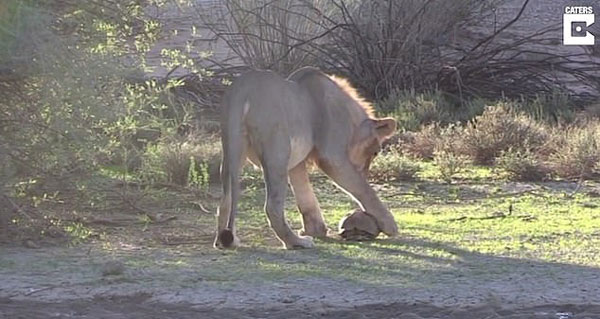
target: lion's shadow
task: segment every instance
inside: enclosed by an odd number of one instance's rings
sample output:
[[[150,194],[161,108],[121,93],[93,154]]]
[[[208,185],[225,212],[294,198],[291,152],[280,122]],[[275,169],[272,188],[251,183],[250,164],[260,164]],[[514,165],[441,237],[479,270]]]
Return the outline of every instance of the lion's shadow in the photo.
[[[533,294],[549,289],[555,289],[568,296],[600,295],[598,287],[600,283],[600,271],[597,267],[488,254],[468,250],[446,243],[416,238],[401,238],[381,239],[370,242],[346,242],[340,239],[332,238],[325,239],[326,247],[319,245],[315,250],[284,251],[262,250],[257,253],[263,260],[286,265],[299,265],[300,272],[294,275],[352,281],[364,287],[389,288],[397,287],[412,288],[459,287],[467,292],[471,288],[489,286],[489,290],[500,289],[522,289],[525,295],[529,291]],[[356,254],[350,253],[354,250]]]

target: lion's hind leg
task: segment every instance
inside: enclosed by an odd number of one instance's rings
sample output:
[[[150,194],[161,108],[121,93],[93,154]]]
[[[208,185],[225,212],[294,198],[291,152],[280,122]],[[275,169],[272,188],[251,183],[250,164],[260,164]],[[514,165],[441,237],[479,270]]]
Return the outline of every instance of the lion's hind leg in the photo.
[[[239,246],[240,242],[239,238],[237,237],[235,223],[228,224],[234,209],[237,209],[237,202],[239,199],[239,181],[237,180],[240,172],[244,165],[248,148],[247,141],[242,141],[239,151],[237,149],[235,160],[231,163],[226,149],[224,146],[223,158],[221,168],[221,178],[223,190],[223,194],[217,212],[217,230],[213,246],[216,248],[233,248]],[[230,172],[232,163],[237,172]]]
[[[270,225],[275,232],[277,236],[287,249],[306,248],[310,248],[314,246],[312,238],[308,236],[299,236],[292,231],[285,218],[284,207],[287,189],[287,183],[288,171],[287,166],[289,158],[289,152],[290,148],[289,141],[286,136],[282,134],[273,136],[267,139],[262,148],[261,161],[264,174],[267,193],[266,198],[265,210],[267,214]]]
[[[235,229],[230,229],[227,227],[231,212],[232,212],[232,187],[229,177],[229,165],[224,161],[222,164],[221,170],[223,189],[223,193],[217,212],[217,230],[213,246],[216,248],[229,248],[239,246],[239,240],[235,233]]]

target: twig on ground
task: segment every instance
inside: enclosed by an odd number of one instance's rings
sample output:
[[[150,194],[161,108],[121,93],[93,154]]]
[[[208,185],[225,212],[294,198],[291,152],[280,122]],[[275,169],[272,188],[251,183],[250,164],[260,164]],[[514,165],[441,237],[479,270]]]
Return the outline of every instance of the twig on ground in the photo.
[[[5,201],[9,203],[12,207],[14,211],[26,217],[30,220],[33,220],[33,218],[18,205],[8,196],[6,195],[2,195],[3,198],[4,196]]]
[[[524,195],[528,194],[540,197],[547,197],[542,194],[536,193],[536,190],[525,190],[527,191],[516,192],[497,194],[486,194],[482,196],[476,196],[468,198],[461,198],[461,200],[473,200],[490,199],[494,199],[508,197],[515,197]],[[448,199],[448,197],[439,195],[422,193],[406,192],[397,192],[381,196],[384,198],[391,198],[397,196],[419,196],[438,199]]]
[[[212,212],[205,208],[202,204],[203,203],[197,202],[193,202],[193,204],[197,206],[201,212],[205,213],[206,214],[212,214]]]
[[[177,219],[177,217],[172,215],[173,216],[170,216],[162,217],[161,214],[146,214],[148,217],[152,222],[154,224],[166,223],[166,222]]]
[[[574,198],[577,193],[582,189],[583,184],[585,180],[583,177],[583,174],[582,174],[578,181],[578,182],[575,189],[569,194],[565,194],[565,197],[570,199]]]
[[[91,217],[93,218],[86,222],[89,224],[95,224],[107,226],[125,226],[136,223],[145,223],[136,218],[122,218],[114,219],[98,217]],[[162,217],[160,213],[158,214],[145,214],[150,220],[152,224],[159,224],[168,222],[177,219],[177,216],[172,216],[174,215]]]
[[[43,287],[45,288],[34,289],[28,292],[23,294],[25,296],[30,296],[37,293],[49,290],[59,287],[63,285],[52,285],[54,286]]]
[[[488,220],[495,219],[510,218],[514,218],[521,219],[525,221],[529,221],[537,218],[533,215],[528,214],[526,215],[515,215],[505,214],[501,212],[492,215],[476,217],[472,216],[462,216],[445,220],[447,222],[463,221],[470,220]]]

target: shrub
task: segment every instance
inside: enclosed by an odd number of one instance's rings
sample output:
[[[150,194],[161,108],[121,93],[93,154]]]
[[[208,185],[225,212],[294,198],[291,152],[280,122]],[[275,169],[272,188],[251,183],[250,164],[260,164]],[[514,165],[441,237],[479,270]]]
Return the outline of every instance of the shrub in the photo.
[[[473,99],[462,103],[451,96],[439,90],[430,90],[418,93],[413,90],[395,90],[385,99],[377,103],[377,110],[381,113],[393,116],[398,122],[399,127],[407,131],[415,131],[425,126],[435,123],[445,125],[456,122],[461,122],[469,120],[483,111],[485,105],[484,100],[478,99]]]
[[[600,123],[596,122],[591,122],[586,124],[575,126],[571,126],[561,130],[556,133],[551,144],[551,152],[548,158],[549,165],[553,173],[563,178],[589,178],[599,173],[598,168],[598,164],[600,161]]]
[[[517,105],[519,111],[524,112],[538,121],[555,122],[572,122],[575,118],[575,114],[572,103],[569,99],[569,95],[554,90],[551,94],[539,94],[529,101],[523,101]]]
[[[151,182],[166,182],[184,186],[192,186],[203,187],[207,186],[209,182],[218,178],[220,158],[220,145],[216,139],[210,139],[203,141],[198,138],[189,138],[188,140],[182,141],[165,140],[153,145],[149,145],[143,157],[140,173],[142,178]]]
[[[392,116],[397,120],[399,127],[409,131],[415,131],[423,125],[434,123],[450,123],[451,111],[456,107],[446,99],[440,91],[430,91],[416,94],[414,90],[407,91],[395,91],[387,98],[377,104],[377,109]]]
[[[591,118],[600,118],[600,101],[598,101],[598,102],[587,105],[584,107],[584,111],[582,114],[586,119]]]
[[[546,178],[548,171],[537,157],[538,156],[529,149],[519,150],[515,150],[511,148],[500,153],[500,155],[495,161],[497,167],[506,173],[510,179],[521,181],[539,181]]]
[[[419,0],[294,1],[244,0],[224,0],[224,7],[207,5],[198,10],[200,20],[238,56],[233,61],[257,68],[272,69],[285,74],[297,67],[311,64],[347,77],[354,83],[359,83],[365,96],[378,100],[389,95],[398,88],[415,88],[419,90],[436,86],[461,98],[472,96],[498,97],[503,96],[535,98],[535,93],[544,92],[548,94],[565,86],[566,79],[577,78],[583,83],[596,83],[592,66],[585,71],[570,60],[569,55],[557,55],[547,50],[548,41],[561,40],[542,32],[529,31],[526,37],[528,41],[512,37],[487,38],[487,32],[463,32],[473,27],[480,28],[482,22],[495,17],[500,1],[455,0],[432,3]],[[589,88],[596,94],[598,89],[590,84]],[[503,23],[497,26],[502,29],[511,25]],[[549,63],[561,68],[548,69]],[[460,50],[469,46],[471,50]]]
[[[438,124],[434,123],[422,127],[420,131],[416,132],[406,132],[399,135],[399,148],[401,148],[403,152],[417,158],[426,159],[433,159],[434,149],[440,134],[440,128]]]
[[[440,175],[443,180],[448,183],[451,183],[456,174],[460,173],[465,167],[469,161],[467,156],[443,149],[436,149],[434,157],[434,160],[440,171]]]
[[[548,136],[543,126],[536,122],[530,117],[518,112],[514,111],[513,106],[505,102],[501,102],[496,105],[487,107],[483,114],[477,117],[467,125],[461,135],[461,148],[476,164],[492,164],[494,159],[501,154],[501,152],[509,149],[520,150],[526,145],[534,150],[543,144]]]
[[[223,0],[226,10],[204,8],[200,17],[216,36],[221,38],[245,64],[256,68],[273,69],[285,74],[300,66],[314,64],[348,77],[356,83],[361,83],[363,92],[376,99],[386,96],[396,87],[426,87],[434,82],[442,62],[440,49],[450,44],[451,31],[467,21],[470,15],[483,9],[480,0],[458,0],[440,3],[434,6],[424,5],[421,0],[345,1],[338,3],[330,1],[258,0]],[[437,21],[434,25],[428,21]]]
[[[416,175],[420,170],[420,166],[412,161],[408,158],[400,153],[397,149],[392,148],[376,157],[370,167],[370,176],[373,180],[380,181],[389,181],[393,180],[400,181],[405,181],[414,180]]]
[[[319,45],[323,43],[322,39],[327,33],[322,17],[330,15],[330,4],[325,1],[308,2],[304,3],[292,0],[271,1],[259,0],[226,0],[222,2],[226,10],[222,10],[220,6],[211,5],[198,10],[200,19],[216,36],[221,38],[244,64],[254,68],[275,70],[283,74],[287,74],[305,65],[316,65],[315,54],[303,48],[306,44]]]
[[[457,137],[461,134],[462,128],[452,125],[451,125],[441,130],[439,138],[436,143],[433,153],[433,158],[440,171],[441,178],[448,183],[450,183],[456,174],[461,172],[469,162],[468,156],[461,154]]]
[[[139,156],[145,146],[144,140],[152,140],[175,130],[188,114],[175,117],[172,110],[184,107],[172,101],[170,92],[182,82],[174,79],[145,80],[146,53],[166,31],[153,14],[146,13],[152,4],[144,4],[144,11],[138,1],[122,1],[113,10],[105,11],[104,6],[96,1],[69,1],[58,4],[51,1],[9,0],[0,4],[0,136],[0,195],[22,206],[29,205],[36,208],[37,197],[55,193],[63,194],[74,189],[80,194],[87,193],[89,189],[77,186],[88,181],[90,176],[106,165],[113,166],[138,167]],[[89,197],[81,195],[68,198],[82,202]],[[19,185],[31,185],[25,194]]]

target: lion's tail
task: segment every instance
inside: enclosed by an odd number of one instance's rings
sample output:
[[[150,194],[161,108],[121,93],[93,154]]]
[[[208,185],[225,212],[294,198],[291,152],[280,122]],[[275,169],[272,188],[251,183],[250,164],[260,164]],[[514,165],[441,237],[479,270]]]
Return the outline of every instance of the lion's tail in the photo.
[[[218,234],[218,241],[225,247],[230,247],[234,240],[233,230],[238,209],[238,202],[240,195],[240,188],[239,177],[244,145],[243,126],[244,113],[246,112],[248,103],[246,97],[243,95],[232,94],[234,95],[225,98],[222,107],[221,123],[223,151],[223,161],[221,171],[221,178],[224,185],[225,196],[230,196],[230,212],[226,228]]]

